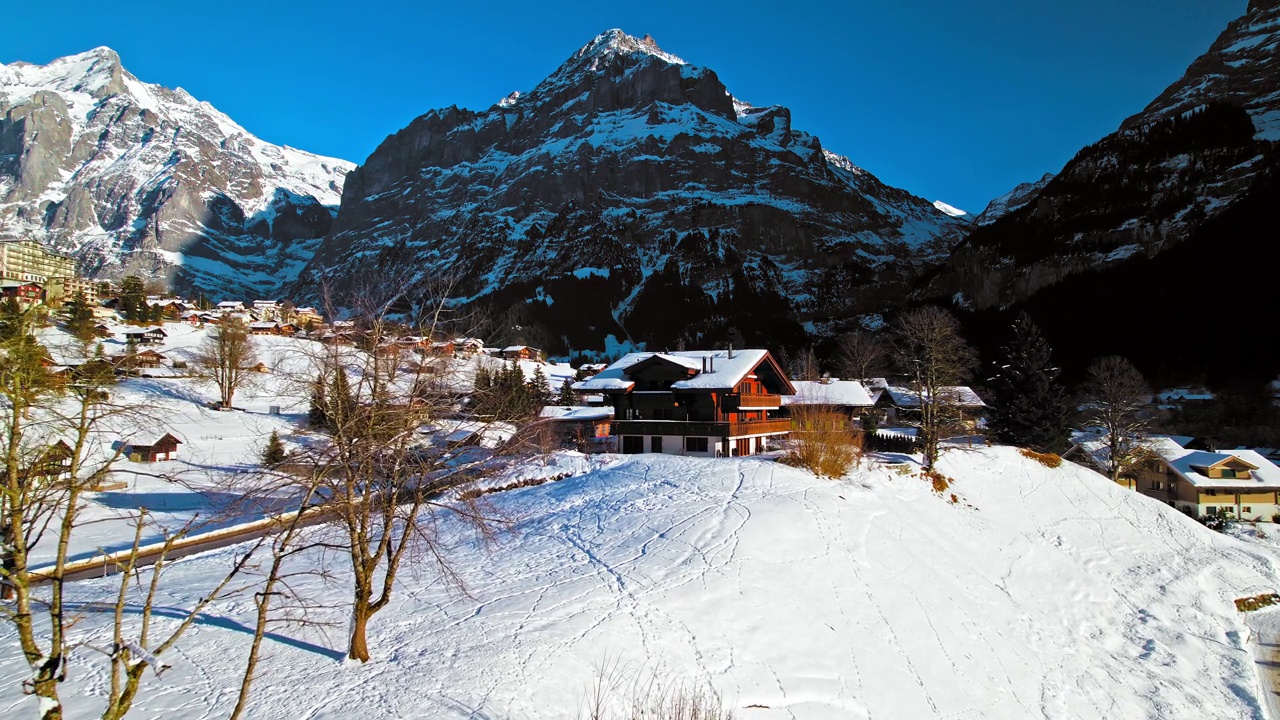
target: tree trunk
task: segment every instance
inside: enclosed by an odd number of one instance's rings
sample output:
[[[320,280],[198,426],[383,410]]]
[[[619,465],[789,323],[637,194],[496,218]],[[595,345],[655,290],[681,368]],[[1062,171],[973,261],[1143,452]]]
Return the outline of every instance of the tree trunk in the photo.
[[[357,601],[352,612],[351,635],[349,643],[348,658],[362,662],[367,662],[370,658],[367,644],[366,629],[370,615],[365,603]]]
[[[57,682],[56,675],[41,668],[33,685],[34,695],[38,698],[40,705],[40,720],[61,720],[63,716],[63,708],[57,693]]]

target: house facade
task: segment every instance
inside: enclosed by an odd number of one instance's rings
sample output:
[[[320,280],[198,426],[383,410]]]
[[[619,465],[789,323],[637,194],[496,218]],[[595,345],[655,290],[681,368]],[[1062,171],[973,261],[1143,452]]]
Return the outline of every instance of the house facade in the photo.
[[[1146,457],[1128,470],[1121,479],[1122,483],[1143,494],[1166,503],[1194,517],[1223,517],[1244,520],[1269,520],[1280,511],[1280,469],[1253,450],[1240,449],[1221,452],[1213,452],[1182,447],[1171,438],[1157,437],[1148,440]]]
[[[684,351],[667,353],[630,353],[591,377],[573,385],[575,391],[602,395],[615,414],[609,430],[622,453],[661,453],[710,457],[746,456],[765,451],[790,432],[790,420],[776,416],[782,405],[782,396],[797,393],[781,367],[767,350]]]
[[[131,460],[137,462],[154,462],[173,459],[177,455],[178,446],[182,441],[170,433],[166,433],[151,443],[131,442],[124,447],[124,454]]]

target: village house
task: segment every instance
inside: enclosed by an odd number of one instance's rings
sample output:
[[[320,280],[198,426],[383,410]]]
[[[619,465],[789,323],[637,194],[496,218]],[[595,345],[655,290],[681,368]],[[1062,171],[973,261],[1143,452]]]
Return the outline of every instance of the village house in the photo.
[[[40,484],[69,480],[71,478],[73,450],[64,440],[60,440],[47,447],[28,467],[20,469],[19,476],[28,481],[34,481]]]
[[[714,351],[683,351],[667,353],[630,353],[592,377],[572,385],[575,392],[604,394],[615,415],[609,432],[618,439],[619,450],[624,453],[662,453],[713,457],[751,455],[770,449],[770,443],[788,435],[791,420],[770,415],[782,408],[781,396],[797,393],[786,374],[766,349]]]
[[[539,420],[552,427],[560,443],[571,445],[581,450],[604,445],[610,438],[611,423],[614,416],[614,407],[564,406],[550,405],[543,407],[539,413]]]
[[[26,309],[43,302],[45,295],[42,286],[35,282],[4,279],[0,281],[0,297],[6,300],[13,299],[21,309]]]
[[[116,362],[116,366],[122,369],[127,370],[152,369],[162,367],[166,357],[152,349],[146,349],[140,352],[132,353],[119,357]]]
[[[143,344],[154,344],[163,343],[167,337],[167,333],[162,328],[156,327],[149,328],[139,328],[124,330],[122,334],[126,343],[130,345]]]
[[[428,344],[427,349],[431,355],[444,357],[454,355],[457,349],[454,341],[435,341]]]
[[[851,427],[858,424],[862,415],[873,407],[875,402],[865,386],[859,381],[824,378],[816,381],[792,381],[797,393],[782,397],[783,409],[788,415],[797,406],[822,408],[839,414],[849,422]]]
[[[500,358],[510,360],[532,360],[537,361],[542,360],[543,354],[540,349],[523,345],[517,345],[504,348],[501,351]]]
[[[324,320],[324,316],[318,312],[314,307],[304,307],[302,308],[295,308],[292,314],[292,322],[300,328],[314,327],[323,324]]]
[[[217,304],[216,310],[221,313],[233,313],[244,312],[246,309],[243,303],[239,301],[222,301]]]
[[[1280,469],[1255,451],[1243,449],[1215,452],[1184,447],[1171,436],[1155,436],[1144,440],[1144,457],[1126,470],[1120,479],[1122,485],[1172,506],[1193,517],[1223,517],[1244,520],[1269,520],[1280,511]],[[1086,453],[1097,463],[1105,453],[1105,443],[1098,439],[1084,443]]]
[[[127,443],[123,450],[124,455],[134,462],[155,462],[165,460],[170,460],[176,457],[178,446],[183,442],[170,433],[165,433],[163,436],[149,443],[134,441]]]
[[[590,377],[595,375],[605,369],[609,365],[606,363],[584,363],[577,369],[582,373],[584,377]]]
[[[886,385],[880,392],[875,401],[875,406],[886,422],[913,424],[919,420],[921,397],[914,389],[904,386]],[[941,389],[941,399],[944,404],[959,408],[962,424],[973,427],[985,416],[986,404],[972,389],[966,386],[949,386]]]
[[[478,338],[464,337],[459,337],[454,340],[455,350],[456,354],[463,357],[469,357],[481,354],[484,350],[484,341]]]

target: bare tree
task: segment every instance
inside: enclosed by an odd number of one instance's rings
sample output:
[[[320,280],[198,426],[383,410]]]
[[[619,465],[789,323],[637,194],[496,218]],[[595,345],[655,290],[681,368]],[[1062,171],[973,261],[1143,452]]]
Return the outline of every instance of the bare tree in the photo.
[[[895,330],[896,352],[900,364],[910,378],[910,386],[920,409],[919,427],[924,469],[929,471],[938,459],[940,441],[946,433],[958,427],[963,419],[955,387],[967,377],[975,359],[973,351],[961,335],[959,323],[951,313],[934,306],[926,306],[903,313],[898,319]]]
[[[1126,469],[1143,457],[1142,446],[1148,421],[1145,412],[1150,391],[1145,379],[1137,368],[1128,359],[1118,356],[1108,356],[1094,360],[1087,369],[1083,390],[1086,399],[1088,415],[1106,431],[1107,454],[1105,465],[1110,478],[1116,482]]]
[[[87,492],[96,489],[109,477],[122,451],[108,442],[113,429],[157,423],[152,407],[113,400],[115,376],[111,365],[103,360],[87,360],[66,374],[54,376],[41,364],[45,350],[24,332],[0,342],[0,440],[6,458],[0,472],[0,536],[4,540],[0,580],[10,601],[0,606],[0,618],[14,628],[31,673],[23,682],[23,691],[38,697],[42,719],[62,718],[59,684],[66,679],[71,651],[66,631],[80,619],[67,609],[63,594],[71,572],[69,562]],[[147,634],[164,556],[194,526],[190,523],[176,532],[167,532],[159,550],[147,549],[155,563],[141,611],[142,637],[128,637],[125,627],[125,605],[130,599],[123,586],[116,605],[112,647],[99,649],[110,659],[112,681],[104,717],[119,718],[130,709],[144,670],[155,666],[156,658],[176,643],[200,609],[230,583],[230,575],[215,587],[167,637],[154,646]],[[139,542],[147,515],[138,514],[133,549],[117,555],[113,561],[132,573],[144,564]],[[32,560],[51,549],[53,560],[35,564]]]
[[[842,376],[863,382],[883,371],[887,356],[885,340],[865,331],[856,330],[841,337],[839,341],[839,368]]]
[[[805,381],[817,381],[821,376],[820,363],[816,353],[811,346],[801,351],[792,364],[791,371],[794,379]]]
[[[364,662],[370,659],[367,628],[370,619],[390,602],[400,573],[407,559],[428,559],[446,582],[458,582],[437,532],[442,515],[452,514],[469,523],[484,538],[492,537],[493,524],[476,499],[448,500],[445,492],[484,473],[484,456],[469,461],[450,453],[457,448],[433,446],[424,442],[423,429],[453,413],[456,401],[448,384],[427,378],[424,364],[401,365],[392,353],[378,352],[390,341],[389,311],[400,303],[399,297],[369,293],[346,307],[363,332],[362,349],[325,346],[312,358],[329,391],[312,397],[326,421],[327,441],[306,446],[296,464],[306,469],[300,482],[315,492],[341,539],[327,542],[348,556],[354,579],[347,657]],[[418,337],[434,337],[442,333],[449,319],[446,287],[436,288],[438,307],[432,310],[417,297],[409,315],[425,323],[412,329]],[[313,375],[301,381],[316,385]],[[341,373],[343,382],[330,382]]]
[[[253,372],[252,368],[258,361],[248,329],[239,319],[228,318],[213,328],[198,349],[197,364],[212,377],[220,392],[220,409],[231,409],[235,392],[248,384]]]

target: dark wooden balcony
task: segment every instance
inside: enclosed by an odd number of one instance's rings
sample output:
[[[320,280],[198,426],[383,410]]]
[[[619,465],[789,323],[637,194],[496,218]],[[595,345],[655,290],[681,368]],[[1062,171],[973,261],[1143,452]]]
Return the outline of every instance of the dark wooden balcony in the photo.
[[[636,420],[615,420],[611,425],[611,435],[647,435],[727,437],[789,432],[791,428],[791,419],[769,419],[756,421],[722,422]]]
[[[742,408],[755,409],[776,409],[781,407],[781,396],[772,394],[756,393],[734,393],[724,395],[724,409],[731,412]]]

